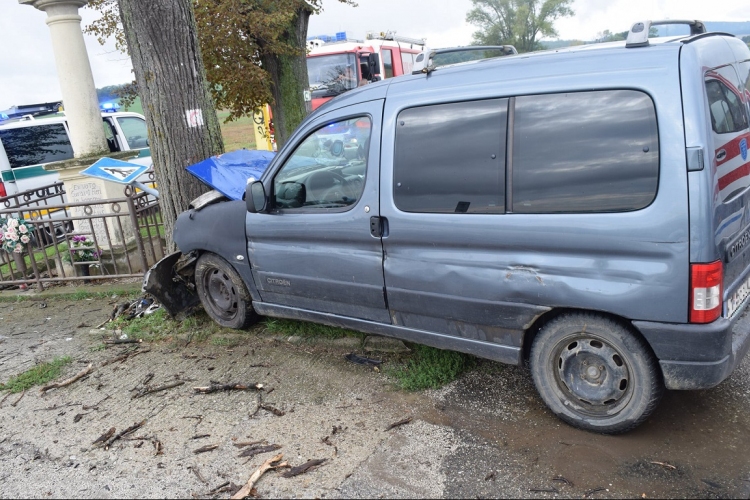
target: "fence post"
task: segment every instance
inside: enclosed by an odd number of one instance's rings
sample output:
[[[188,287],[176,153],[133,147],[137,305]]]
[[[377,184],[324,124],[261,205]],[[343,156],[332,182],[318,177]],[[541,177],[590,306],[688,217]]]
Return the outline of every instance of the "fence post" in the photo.
[[[126,194],[131,222],[133,226],[136,241],[141,258],[143,272],[145,273],[149,268],[144,246],[143,244],[136,214],[136,207],[133,198],[136,193],[134,188],[131,192]]]

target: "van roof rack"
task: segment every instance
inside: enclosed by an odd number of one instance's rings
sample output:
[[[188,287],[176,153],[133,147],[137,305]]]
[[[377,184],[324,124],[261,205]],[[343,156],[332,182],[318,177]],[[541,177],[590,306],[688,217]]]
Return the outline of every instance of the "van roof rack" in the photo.
[[[498,45],[496,46],[470,46],[439,49],[431,49],[427,48],[419,54],[415,60],[414,66],[412,74],[429,74],[438,67],[448,65],[446,64],[436,64],[434,60],[436,56],[454,53],[488,51],[495,51],[500,52],[500,55],[486,56],[455,61],[448,63],[451,64],[502,56],[519,54],[513,45]]]
[[[626,48],[631,48],[647,46],[650,45],[648,39],[650,28],[657,25],[688,25],[690,28],[690,36],[700,35],[707,32],[705,25],[702,21],[696,20],[657,20],[655,21],[647,20],[634,23],[629,31],[626,42]]]

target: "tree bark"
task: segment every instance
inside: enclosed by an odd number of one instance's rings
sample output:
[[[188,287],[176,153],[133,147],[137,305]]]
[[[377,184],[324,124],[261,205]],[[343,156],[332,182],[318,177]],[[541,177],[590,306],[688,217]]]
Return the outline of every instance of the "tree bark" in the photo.
[[[311,102],[304,101],[304,91],[308,86],[308,76],[306,58],[306,40],[309,18],[312,12],[308,7],[301,6],[298,10],[288,29],[283,33],[281,40],[299,49],[299,53],[286,55],[266,54],[261,55],[262,67],[271,75],[271,90],[273,98],[271,105],[273,116],[275,140],[279,149],[284,145],[294,130],[311,111]]]
[[[196,32],[196,24],[191,0],[118,0],[120,14],[149,131],[149,140],[160,197],[160,203],[169,252],[173,251],[172,231],[178,214],[187,209],[190,201],[208,191],[208,187],[188,174],[185,167],[222,152],[224,148],[220,128],[206,78]]]

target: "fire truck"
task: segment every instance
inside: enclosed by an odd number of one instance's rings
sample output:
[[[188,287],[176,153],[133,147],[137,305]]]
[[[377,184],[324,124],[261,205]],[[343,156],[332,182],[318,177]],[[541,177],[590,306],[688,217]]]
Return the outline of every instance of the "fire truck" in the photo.
[[[310,88],[312,96],[312,108],[316,109],[325,102],[342,93],[368,83],[405,74],[410,74],[416,58],[424,48],[426,40],[400,36],[390,32],[367,32],[365,40],[350,39],[347,32],[338,32],[333,36],[323,35],[308,37],[307,43],[308,51],[307,62]]]

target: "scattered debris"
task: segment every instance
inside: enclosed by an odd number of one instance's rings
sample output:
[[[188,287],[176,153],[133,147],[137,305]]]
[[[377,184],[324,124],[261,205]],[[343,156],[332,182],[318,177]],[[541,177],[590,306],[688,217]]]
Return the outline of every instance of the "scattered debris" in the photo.
[[[484,481],[488,481],[490,480],[495,481],[496,477],[496,473],[494,471],[490,473],[484,478]]]
[[[365,357],[357,355],[353,353],[346,354],[344,358],[353,363],[363,365],[375,367],[383,363],[384,361]]]
[[[211,381],[210,385],[205,387],[194,387],[195,393],[208,394],[216,392],[238,390],[238,391],[253,390],[259,391],[263,389],[263,384],[258,383],[253,385],[244,385],[235,383],[223,384],[217,382]]]
[[[152,388],[148,386],[143,388],[138,392],[132,396],[132,399],[138,398],[150,394],[166,390],[183,385],[186,381],[177,381],[170,383],[166,384]]]
[[[218,444],[215,444],[211,445],[207,445],[197,449],[193,451],[194,454],[198,454],[215,450],[216,449],[221,445]]]
[[[721,489],[724,487],[722,485],[710,480],[706,479],[701,479],[701,481],[707,485],[712,488]]]
[[[675,470],[678,468],[675,466],[665,462],[651,461],[648,463],[652,464],[657,465],[669,470]]]
[[[202,434],[200,435],[195,435],[190,439],[194,440],[206,438],[211,436],[211,434]]]
[[[279,417],[284,416],[286,413],[268,404],[262,404],[258,406],[260,408],[270,412]]]
[[[384,431],[388,431],[396,427],[398,427],[409,423],[412,421],[413,417],[408,417],[404,419],[391,424]]]
[[[6,399],[10,396],[11,392],[8,392],[0,401],[0,405],[1,407],[3,402],[4,403]]]
[[[98,406],[103,402],[109,399],[110,399],[111,395],[107,395],[107,396],[93,405],[84,405],[82,406],[82,410],[86,411],[87,410],[98,410]]]
[[[75,415],[73,421],[75,423],[79,422],[83,417],[84,416],[88,414],[89,413],[79,413]]]
[[[247,448],[240,453],[237,457],[252,457],[256,455],[269,452],[278,450],[283,447],[275,443],[270,445],[264,446],[258,445]]]
[[[283,457],[283,454],[279,454],[264,462],[251,476],[246,484],[237,492],[231,496],[231,500],[237,500],[242,499],[250,495],[256,482],[260,479],[262,475],[270,469],[289,466],[286,462],[276,463],[281,461]]]
[[[92,443],[94,445],[105,442],[115,433],[116,429],[117,428],[113,427],[103,434]]]
[[[133,357],[137,355],[146,353],[150,352],[150,349],[139,350],[136,346],[136,349],[130,350],[114,358],[105,361],[100,364],[100,368],[116,362],[123,362],[129,358],[129,357]]]
[[[197,466],[189,466],[189,467],[196,476],[200,482],[205,483],[203,484],[208,484],[208,481],[205,480],[201,474]]]
[[[248,446],[252,446],[260,444],[263,444],[267,442],[266,440],[262,440],[260,441],[246,442],[234,443],[234,446],[240,448]]]
[[[552,481],[560,482],[564,484],[569,486],[573,486],[573,483],[564,477],[560,475],[552,477]]]
[[[124,339],[120,339],[104,340],[103,343],[108,345],[125,344],[134,344],[141,343],[144,341],[141,339],[132,339],[126,338]]]
[[[311,469],[319,466],[328,460],[326,459],[313,459],[297,467],[293,467],[288,471],[281,475],[283,476],[281,477],[290,478],[307,472]]]
[[[598,487],[586,491],[583,496],[585,497],[583,498],[587,498],[594,494],[599,492],[606,491],[606,488],[602,487]]]
[[[144,420],[131,426],[126,429],[118,434],[108,439],[104,445],[104,449],[108,450],[115,441],[120,439],[130,434],[141,427],[145,424],[146,420]]]
[[[63,387],[71,384],[89,374],[93,371],[93,364],[90,363],[85,369],[78,373],[74,376],[61,382],[57,383],[51,383],[44,386],[39,390],[43,394],[50,389]]]
[[[13,407],[16,407],[17,405],[24,396],[26,392],[26,390],[24,389],[18,399],[13,403],[11,403],[12,408]]]

